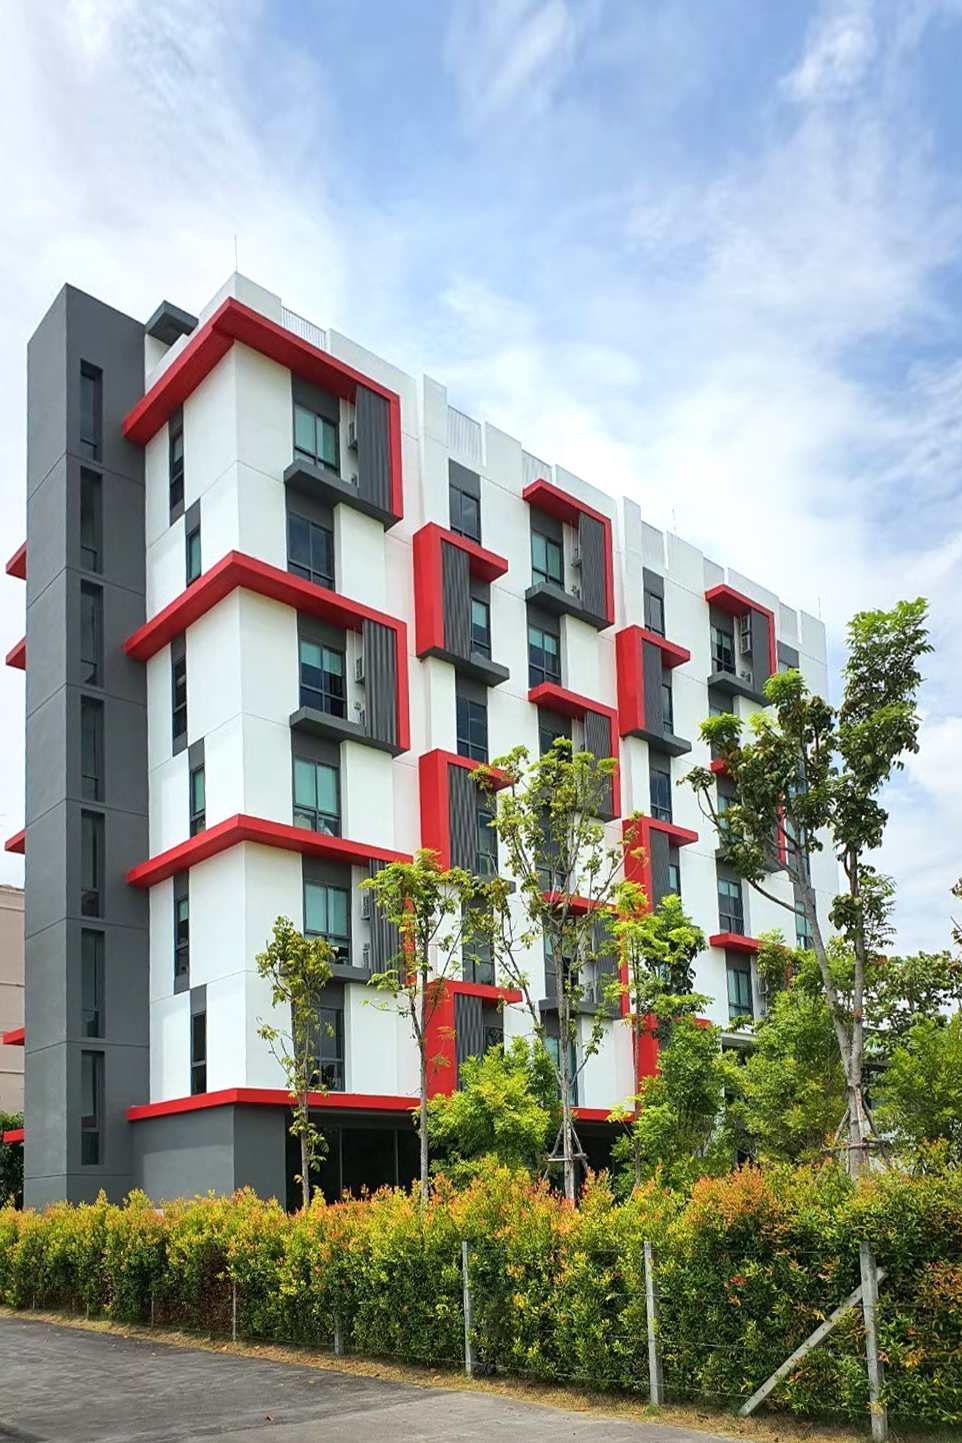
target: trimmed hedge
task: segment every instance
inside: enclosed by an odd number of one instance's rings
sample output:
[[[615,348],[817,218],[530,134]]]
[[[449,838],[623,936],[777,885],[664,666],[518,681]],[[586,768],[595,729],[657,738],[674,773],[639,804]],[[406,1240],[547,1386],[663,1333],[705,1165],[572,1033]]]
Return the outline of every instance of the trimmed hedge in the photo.
[[[492,1167],[459,1192],[440,1179],[427,1207],[398,1189],[330,1206],[319,1200],[294,1217],[250,1192],[169,1203],[161,1213],[137,1193],[121,1208],[101,1199],[87,1207],[51,1206],[43,1214],[0,1209],[0,1298],[11,1306],[85,1310],[127,1322],[154,1321],[219,1332],[229,1331],[235,1286],[239,1329],[247,1337],[331,1348],[337,1316],[348,1351],[439,1365],[463,1361],[461,1241],[469,1241],[477,1354],[484,1363],[537,1378],[638,1391],[648,1388],[642,1240],[651,1239],[658,1253],[665,1384],[669,1398],[693,1398],[731,1407],[752,1392],[858,1282],[858,1243],[868,1240],[888,1275],[882,1286],[878,1321],[889,1409],[907,1422],[941,1424],[962,1420],[962,1173],[922,1177],[881,1176],[857,1188],[835,1168],[738,1172],[698,1183],[687,1196],[651,1184],[618,1204],[604,1176],[590,1180],[576,1209],[525,1177]],[[835,1413],[865,1421],[868,1403],[861,1313],[857,1310],[775,1390],[774,1405],[806,1417]]]

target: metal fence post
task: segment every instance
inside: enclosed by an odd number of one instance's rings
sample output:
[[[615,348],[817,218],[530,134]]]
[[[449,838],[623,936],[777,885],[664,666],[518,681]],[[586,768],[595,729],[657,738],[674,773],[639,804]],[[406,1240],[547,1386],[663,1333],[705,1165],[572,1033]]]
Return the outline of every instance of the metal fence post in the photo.
[[[888,1438],[887,1408],[882,1400],[883,1370],[878,1348],[876,1321],[876,1313],[878,1294],[878,1284],[875,1258],[868,1243],[862,1242],[860,1246],[860,1265],[862,1285],[862,1298],[866,1340],[866,1353],[871,1416],[871,1427],[873,1443],[884,1443]]]
[[[236,1280],[232,1280],[232,1341],[236,1343],[237,1339],[237,1289]]]
[[[663,1378],[658,1333],[658,1291],[655,1273],[653,1248],[650,1241],[645,1240],[643,1245],[644,1251],[645,1291],[647,1326],[650,1402],[652,1406],[661,1406],[663,1402]]]
[[[473,1325],[473,1311],[469,1272],[468,1241],[462,1241],[463,1308],[464,1312],[465,1374],[469,1377],[474,1377],[475,1363],[474,1347],[472,1339]]]
[[[334,1352],[335,1356],[343,1356],[345,1351],[341,1323],[340,1315],[334,1314]]]

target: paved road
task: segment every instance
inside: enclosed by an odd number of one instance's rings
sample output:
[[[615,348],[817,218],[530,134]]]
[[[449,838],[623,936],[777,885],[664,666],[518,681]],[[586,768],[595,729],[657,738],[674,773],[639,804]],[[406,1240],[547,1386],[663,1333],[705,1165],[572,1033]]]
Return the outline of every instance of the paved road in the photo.
[[[26,1319],[0,1318],[0,1443],[174,1443],[195,1439],[236,1439],[240,1443],[352,1443],[404,1439],[406,1443],[489,1442],[493,1433],[521,1442],[578,1438],[593,1443],[721,1443],[705,1434],[654,1425],[624,1423],[471,1392],[453,1392],[238,1356],[179,1348],[155,1342],[60,1327]]]

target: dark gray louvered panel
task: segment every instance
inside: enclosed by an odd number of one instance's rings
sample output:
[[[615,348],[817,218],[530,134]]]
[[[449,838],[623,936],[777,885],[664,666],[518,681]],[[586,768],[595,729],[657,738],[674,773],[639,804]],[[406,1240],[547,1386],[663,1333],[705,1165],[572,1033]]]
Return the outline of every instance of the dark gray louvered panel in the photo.
[[[456,1060],[460,1081],[460,1069],[465,1060],[471,1057],[481,1057],[484,1053],[483,1003],[480,997],[458,994],[455,997],[455,1044]]]
[[[392,510],[390,458],[389,404],[386,398],[359,384],[356,391],[356,424],[358,479],[358,491],[361,496],[387,511]]]
[[[376,905],[373,894],[371,894],[371,968],[373,972],[383,972],[398,965],[400,949],[400,933],[396,925],[388,921],[383,911]],[[383,864],[370,863],[370,874],[373,879],[383,868]]]
[[[604,714],[587,711],[584,719],[585,741],[585,749],[599,759],[609,759],[612,755],[611,719]],[[605,819],[610,819],[614,816],[611,778],[605,788],[598,815]]]
[[[442,562],[442,584],[444,619],[444,641],[446,650],[467,659],[471,651],[470,622],[470,584],[469,561],[467,553],[460,548],[442,540],[441,546]]]
[[[660,736],[664,733],[662,706],[662,656],[661,649],[653,643],[644,640],[642,647],[643,657],[643,686],[645,717],[645,729]]]
[[[600,521],[581,513],[579,517],[579,547],[581,558],[580,578],[582,606],[593,615],[602,618],[607,617],[607,603],[606,599],[604,527]]]
[[[669,840],[668,835],[652,826],[649,830],[649,843],[648,847],[652,889],[651,906],[656,907],[662,898],[670,893],[671,889],[669,870]]]
[[[769,639],[770,622],[767,616],[753,609],[751,613],[752,663],[755,690],[761,691],[771,674]],[[740,661],[740,670],[744,664]]]
[[[390,745],[398,745],[397,693],[398,689],[396,634],[393,629],[377,622],[365,620],[363,624],[363,646],[365,677],[365,707],[367,732],[372,737]]]
[[[451,866],[463,868],[473,874],[477,865],[477,833],[478,791],[471,772],[460,766],[448,764],[449,823]]]

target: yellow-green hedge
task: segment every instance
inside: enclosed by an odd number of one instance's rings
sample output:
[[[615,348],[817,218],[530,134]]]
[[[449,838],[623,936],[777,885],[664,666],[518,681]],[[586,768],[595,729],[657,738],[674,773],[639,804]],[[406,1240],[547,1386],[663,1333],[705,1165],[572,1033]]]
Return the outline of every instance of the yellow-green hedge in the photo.
[[[698,1184],[688,1197],[652,1185],[616,1204],[603,1178],[591,1181],[577,1210],[523,1177],[493,1168],[461,1192],[440,1183],[426,1208],[408,1193],[393,1190],[292,1216],[250,1194],[168,1203],[161,1212],[136,1193],[125,1205],[55,1206],[42,1213],[0,1210],[0,1298],[13,1307],[48,1307],[223,1331],[230,1328],[233,1287],[243,1335],[330,1347],[338,1316],[348,1351],[441,1364],[463,1359],[461,1240],[470,1243],[476,1349],[482,1362],[538,1378],[644,1391],[648,1385],[642,1241],[649,1237],[658,1249],[665,1381],[669,1397],[690,1397],[733,1407],[759,1384],[857,1283],[859,1241],[868,1239],[888,1276],[881,1289],[879,1324],[889,1409],[907,1422],[955,1423],[962,1419],[962,1176],[957,1172],[918,1178],[884,1176],[856,1188],[834,1168],[740,1172]],[[774,1395],[776,1405],[808,1417],[833,1412],[865,1419],[867,1395],[861,1315],[856,1310]]]

